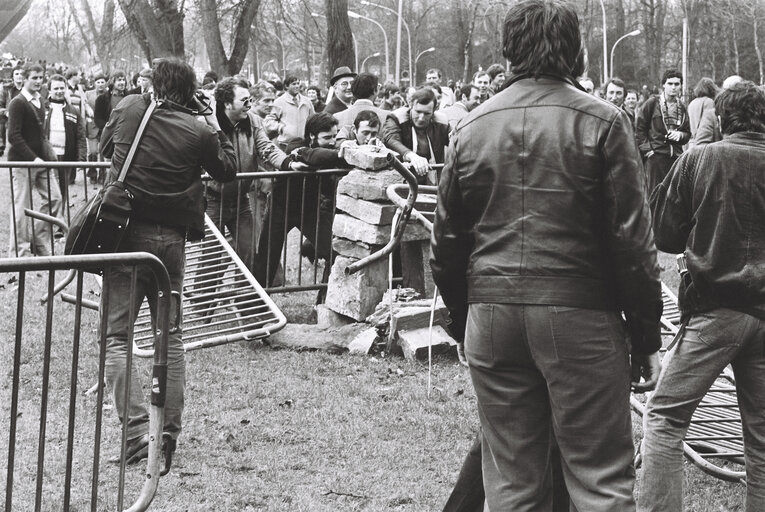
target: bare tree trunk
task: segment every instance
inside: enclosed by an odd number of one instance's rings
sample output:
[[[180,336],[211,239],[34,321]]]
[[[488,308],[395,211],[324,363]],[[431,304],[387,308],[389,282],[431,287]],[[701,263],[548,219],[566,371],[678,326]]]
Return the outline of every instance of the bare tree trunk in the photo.
[[[479,2],[476,0],[473,6],[472,13],[470,13],[468,23],[468,30],[466,40],[463,48],[464,58],[463,79],[463,83],[467,83],[470,79],[470,71],[472,64],[472,44]]]
[[[353,70],[354,65],[354,51],[353,46],[352,33],[347,13],[348,9],[348,0],[325,0],[325,5],[327,20],[327,39],[328,73],[342,66],[347,66]]]
[[[765,70],[764,70],[762,53],[759,45],[758,28],[759,22],[758,24],[757,8],[756,3],[753,7],[753,32],[754,46],[756,53],[759,67],[760,85],[765,84]]]
[[[210,68],[221,76],[231,76],[237,74],[241,69],[247,53],[249,40],[249,32],[261,0],[245,0],[240,5],[240,9],[236,17],[232,48],[230,57],[226,56],[221,36],[219,19],[217,9],[217,2],[213,0],[200,0],[199,5],[203,28],[203,36],[209,60]]]
[[[185,54],[183,24],[183,14],[179,8],[176,0],[154,0],[150,5],[149,0],[118,0],[129,27],[139,41],[148,61],[151,61],[154,57],[173,56],[184,58]]]

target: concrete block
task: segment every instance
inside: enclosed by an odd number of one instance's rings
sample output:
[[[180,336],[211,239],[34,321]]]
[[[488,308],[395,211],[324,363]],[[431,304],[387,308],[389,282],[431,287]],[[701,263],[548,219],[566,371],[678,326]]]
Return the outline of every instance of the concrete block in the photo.
[[[377,329],[373,328],[369,328],[358,334],[350,343],[348,347],[350,353],[363,354],[367,354],[370,350],[378,337]]]
[[[397,309],[395,303],[390,330],[395,334],[399,331],[408,330],[410,331],[429,326],[431,310],[430,306],[410,307],[403,307]],[[434,313],[434,325],[445,325],[448,313],[442,302],[438,304]]]
[[[366,257],[380,249],[383,245],[371,245],[361,242],[349,240],[344,238],[334,237],[332,244],[333,250],[343,256],[344,256],[356,259],[361,259]]]
[[[314,307],[317,315],[317,324],[320,329],[326,329],[340,327],[356,322],[355,320],[331,310],[324,304],[320,304]]]
[[[386,156],[391,151],[386,148],[379,148],[375,146],[363,145],[365,146],[354,146],[346,147],[343,151],[343,157],[348,163],[357,168],[368,171],[378,171],[389,167]]]
[[[361,242],[372,245],[384,245],[390,240],[391,226],[380,226],[367,223],[361,220],[346,214],[339,213],[335,215],[333,225],[333,234],[338,237]],[[430,240],[430,232],[425,227],[418,223],[414,222],[409,222],[405,229],[402,241]]]
[[[337,193],[371,201],[378,201],[387,202],[388,198],[386,192],[388,186],[394,184],[403,184],[404,180],[399,173],[394,170],[386,170],[378,172],[368,172],[357,169],[352,170],[338,182]]]
[[[380,301],[387,287],[387,261],[383,259],[370,265],[351,275],[345,275],[345,267],[357,260],[338,255],[332,268],[328,284],[327,293],[325,304],[329,309],[358,321],[362,321],[373,312],[376,306]]]
[[[428,327],[407,331],[399,331],[397,334],[398,343],[406,359],[412,360],[419,359],[427,359],[429,344],[433,354],[442,353],[448,350],[452,347],[456,347],[456,341],[452,339],[442,326],[434,326],[432,332],[432,337]]]
[[[386,203],[374,202],[352,197],[344,194],[338,194],[336,197],[336,208],[356,218],[364,221],[370,224],[381,225],[390,225],[397,209],[396,206],[389,202]]]

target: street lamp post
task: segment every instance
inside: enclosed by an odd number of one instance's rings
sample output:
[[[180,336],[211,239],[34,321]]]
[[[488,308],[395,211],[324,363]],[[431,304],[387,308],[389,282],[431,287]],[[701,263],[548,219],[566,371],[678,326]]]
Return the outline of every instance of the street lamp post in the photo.
[[[380,56],[381,53],[378,51],[366,57],[362,60],[361,66],[358,71],[363,73],[365,65],[368,59]]]
[[[606,11],[605,7],[604,0],[600,0],[602,11],[603,25],[602,29],[603,45],[603,79],[602,83],[605,83],[608,79],[609,75],[608,72],[607,59],[608,55],[607,42],[607,28]]]
[[[626,34],[622,36],[616,41],[612,47],[610,55],[610,65],[611,77],[613,77],[615,73],[614,72],[614,53],[617,46],[622,40],[628,37],[636,36],[641,33],[641,29],[637,29],[633,31]]]
[[[414,71],[415,75],[412,75],[410,85],[415,87],[415,83],[414,76],[416,76],[417,70],[417,63],[422,55],[435,51],[435,47],[431,47],[429,48],[424,50],[418,53],[415,59],[414,64]]]
[[[408,53],[408,70],[410,78],[410,84],[412,79],[412,70],[413,68],[411,35],[409,27],[407,22],[401,17],[400,19],[407,33]],[[368,0],[362,0],[360,3],[367,6],[372,6],[380,8],[392,13],[398,16],[398,12],[388,7],[367,1]],[[396,82],[398,83],[400,77],[396,75]],[[400,48],[400,41],[399,46]]]
[[[363,19],[372,23],[376,25],[382,31],[384,39],[385,61],[385,79],[387,80],[390,74],[389,62],[388,43],[387,33],[382,25],[376,21],[370,18],[366,17],[354,12],[349,10],[348,12],[348,16],[355,19]]]

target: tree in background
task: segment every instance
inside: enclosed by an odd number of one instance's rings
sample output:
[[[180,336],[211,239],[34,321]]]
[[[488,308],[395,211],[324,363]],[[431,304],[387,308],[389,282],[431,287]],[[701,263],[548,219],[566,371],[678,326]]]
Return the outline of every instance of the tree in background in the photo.
[[[354,69],[354,54],[352,33],[348,16],[348,0],[325,0],[325,6],[327,21],[327,47],[328,69],[330,71],[342,66],[347,66]]]

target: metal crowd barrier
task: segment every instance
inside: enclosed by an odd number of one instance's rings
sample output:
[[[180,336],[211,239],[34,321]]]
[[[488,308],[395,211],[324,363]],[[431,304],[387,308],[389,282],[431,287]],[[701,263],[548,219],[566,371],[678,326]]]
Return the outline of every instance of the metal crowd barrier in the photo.
[[[183,344],[185,352],[245,340],[253,340],[266,337],[282,329],[288,321],[279,308],[255,279],[247,267],[209,217],[205,216],[206,231],[204,240],[186,244],[186,269],[184,278],[182,306],[183,316]],[[134,354],[140,357],[153,357],[151,321],[148,302],[144,301],[135,324],[134,343]],[[99,303],[64,292],[60,294],[64,302],[80,304],[89,309],[98,310]],[[71,273],[54,287],[52,295],[59,293],[73,280],[75,274]],[[101,282],[99,276],[93,276],[99,287]]]
[[[331,247],[331,230],[323,229],[331,225],[337,180],[349,171],[340,169],[309,172],[286,172],[240,173],[234,183],[238,190],[232,207],[238,212],[244,205],[241,198],[246,198],[254,214],[249,230],[240,230],[240,217],[234,214],[235,222],[227,222],[232,213],[223,207],[210,217],[236,249],[248,248],[252,255],[259,250],[266,251],[283,241],[279,258],[267,259],[267,275],[277,271],[274,281],[261,283],[268,293],[286,293],[313,290],[325,290],[331,264],[320,257],[303,258],[300,247],[303,237],[318,241],[314,246]],[[19,216],[24,207],[45,213],[50,211],[46,197],[50,197],[58,181],[55,173],[59,169],[105,169],[111,164],[103,162],[0,162],[0,169],[9,169],[8,179],[0,178],[0,200],[10,206],[10,216],[0,216],[0,234],[8,226],[10,242],[8,256],[21,256],[16,236],[16,226],[22,222]],[[59,217],[68,224],[71,217],[101,185],[90,184],[85,172],[77,170],[75,185],[64,190]],[[257,198],[257,191],[263,188],[272,188],[278,184],[288,203],[277,205],[281,210],[293,211],[293,216],[299,218],[296,228],[301,234],[295,245],[295,235],[289,225],[272,216],[264,223],[265,210],[274,210],[273,195],[263,205],[263,197]],[[14,180],[14,174],[27,168],[47,170],[41,174],[39,186],[41,193],[34,192],[34,184],[26,171],[23,179],[27,179],[24,188],[29,197],[18,212],[13,206],[16,202],[18,180]],[[49,231],[44,253],[54,254],[62,250],[56,243],[55,227],[27,220],[32,241],[41,228]],[[265,247],[258,248],[260,229],[267,232]],[[245,261],[246,265],[252,270],[253,261]],[[274,262],[280,268],[272,269]]]
[[[13,359],[2,366],[11,369],[10,397],[6,385],[2,391],[0,421],[7,426],[7,441],[0,449],[0,459],[6,459],[5,510],[90,510],[94,512],[108,510],[144,511],[148,508],[157,490],[161,473],[170,469],[162,466],[161,445],[166,390],[167,340],[171,309],[170,280],[164,265],[154,255],[139,252],[104,255],[62,256],[0,259],[0,272],[17,274],[3,282],[19,286],[16,294],[15,319],[8,318],[2,321],[13,322],[13,345],[0,346],[0,355]],[[127,431],[123,424],[120,435],[111,425],[103,426],[105,361],[107,325],[103,317],[96,319],[97,340],[87,327],[95,322],[93,318],[84,317],[81,305],[76,306],[73,317],[70,310],[57,318],[54,314],[54,301],[46,301],[44,313],[27,298],[40,292],[43,282],[35,277],[47,271],[47,295],[53,295],[56,270],[74,269],[76,273],[76,298],[82,300],[84,293],[84,269],[108,268],[117,265],[133,266],[133,283],[131,294],[135,293],[135,272],[138,265],[148,267],[154,275],[159,293],[157,305],[157,322],[150,382],[149,439],[147,466],[141,468],[142,483],[135,472],[124,467]],[[114,447],[120,445],[118,466],[102,466],[102,445],[109,444]],[[95,382],[95,404],[91,396],[83,396],[80,385],[83,380]],[[129,494],[137,494],[131,505],[125,510],[127,484]],[[125,362],[129,370],[134,363],[129,350]],[[108,492],[102,489],[104,482],[115,482]],[[108,292],[109,280],[104,280],[104,289]],[[104,301],[108,302],[108,293],[103,293]],[[14,293],[7,288],[3,294]],[[128,340],[134,335],[130,329]]]

